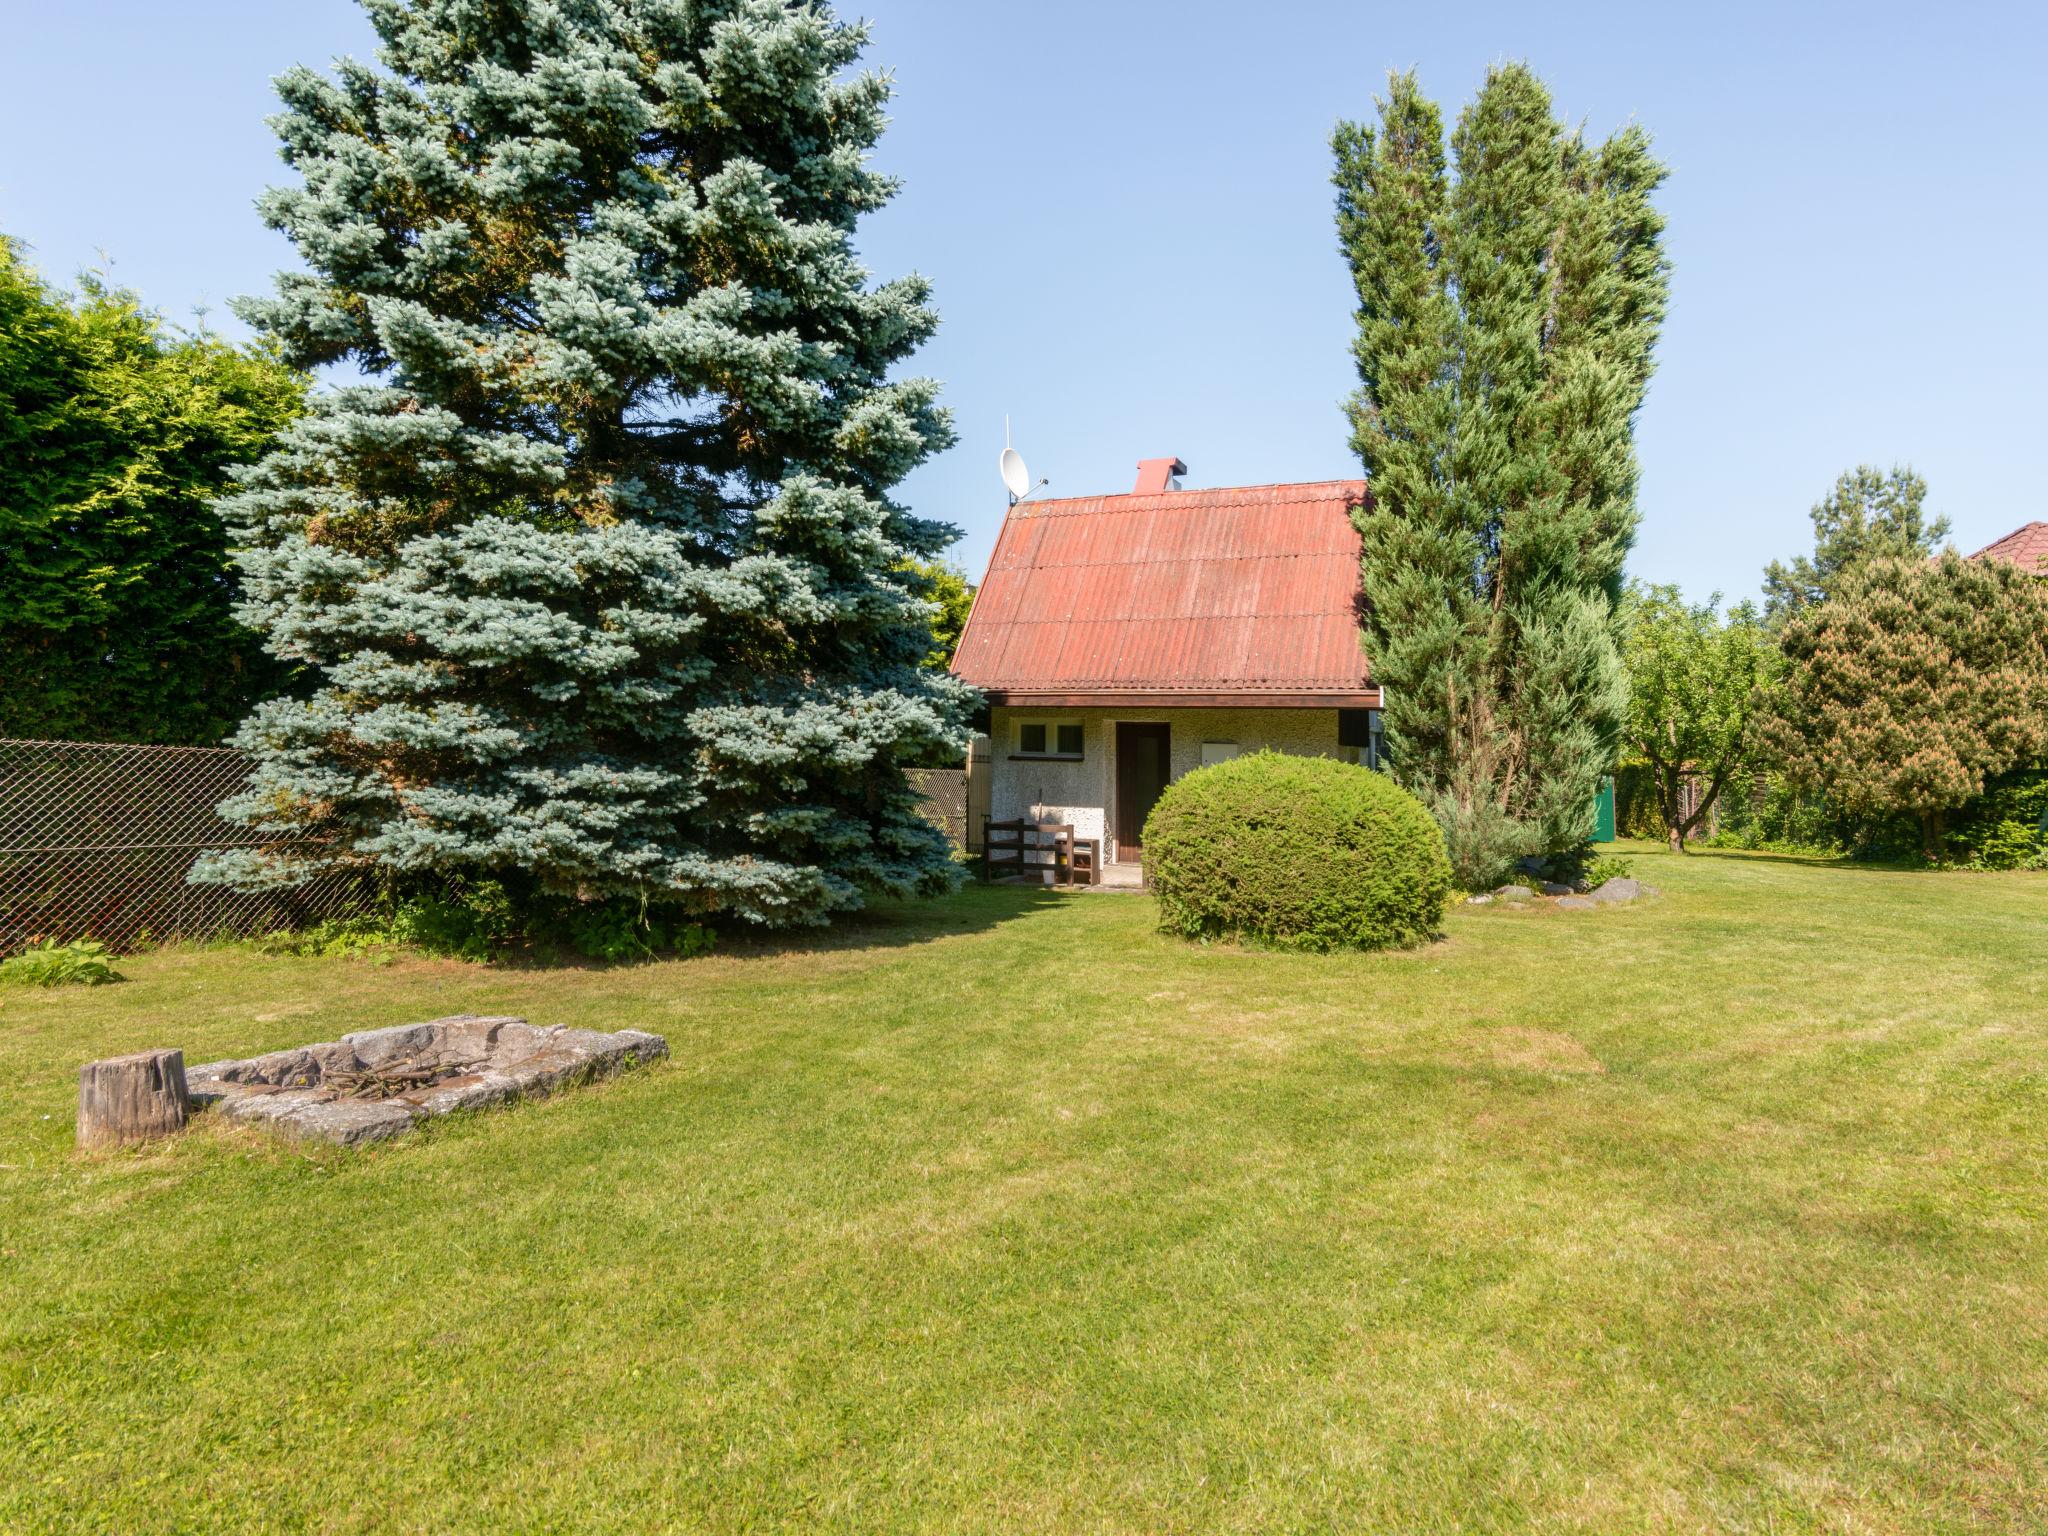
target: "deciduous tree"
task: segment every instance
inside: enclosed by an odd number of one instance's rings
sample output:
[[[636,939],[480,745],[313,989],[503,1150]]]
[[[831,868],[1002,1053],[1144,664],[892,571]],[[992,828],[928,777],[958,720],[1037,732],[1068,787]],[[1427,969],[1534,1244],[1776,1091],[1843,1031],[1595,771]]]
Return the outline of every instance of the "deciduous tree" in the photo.
[[[908,562],[908,570],[923,583],[921,590],[933,605],[931,624],[931,647],[926,656],[926,666],[941,670],[949,668],[972,606],[976,589],[961,570],[947,560],[934,559]]]
[[[1684,852],[1686,839],[1710,816],[1730,776],[1749,765],[1757,743],[1753,725],[1775,673],[1777,655],[1752,605],[1739,604],[1722,617],[1718,593],[1705,604],[1687,605],[1675,585],[1633,588],[1626,609],[1628,623],[1625,656],[1631,693],[1624,746],[1651,770],[1665,834],[1674,852]],[[1685,785],[1690,776],[1700,790],[1690,810],[1686,810]]]

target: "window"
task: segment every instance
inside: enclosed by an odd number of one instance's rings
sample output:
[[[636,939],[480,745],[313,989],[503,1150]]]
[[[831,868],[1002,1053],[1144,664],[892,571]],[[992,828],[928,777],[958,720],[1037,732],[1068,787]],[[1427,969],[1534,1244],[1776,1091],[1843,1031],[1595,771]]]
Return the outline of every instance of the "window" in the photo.
[[[1084,733],[1082,724],[1077,721],[1028,720],[1018,722],[1016,730],[1016,755],[1022,757],[1037,757],[1079,760],[1084,756]]]
[[[1206,741],[1201,744],[1201,765],[1206,766],[1231,760],[1239,756],[1242,750],[1238,743]]]

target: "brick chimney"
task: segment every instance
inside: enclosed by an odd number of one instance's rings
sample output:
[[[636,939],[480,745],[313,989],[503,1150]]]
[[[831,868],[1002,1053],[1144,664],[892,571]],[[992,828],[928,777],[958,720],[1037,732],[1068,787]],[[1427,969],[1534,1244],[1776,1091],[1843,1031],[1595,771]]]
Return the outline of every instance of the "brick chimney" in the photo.
[[[1178,477],[1187,474],[1187,467],[1177,456],[1138,461],[1137,478],[1133,494],[1152,494],[1181,489]]]

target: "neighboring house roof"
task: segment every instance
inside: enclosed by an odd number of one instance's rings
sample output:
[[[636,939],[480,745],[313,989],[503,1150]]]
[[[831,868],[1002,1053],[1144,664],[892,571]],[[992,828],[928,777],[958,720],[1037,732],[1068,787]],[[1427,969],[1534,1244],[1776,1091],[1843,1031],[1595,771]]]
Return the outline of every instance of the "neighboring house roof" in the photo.
[[[1360,540],[1348,513],[1366,498],[1364,480],[1190,490],[1022,502],[1010,508],[956,652],[952,670],[1000,704],[1062,706],[1101,704],[1368,707],[1380,703],[1359,642]]]
[[[2048,521],[2033,521],[1971,555],[1972,559],[1990,558],[2016,564],[2027,570],[2048,575]]]

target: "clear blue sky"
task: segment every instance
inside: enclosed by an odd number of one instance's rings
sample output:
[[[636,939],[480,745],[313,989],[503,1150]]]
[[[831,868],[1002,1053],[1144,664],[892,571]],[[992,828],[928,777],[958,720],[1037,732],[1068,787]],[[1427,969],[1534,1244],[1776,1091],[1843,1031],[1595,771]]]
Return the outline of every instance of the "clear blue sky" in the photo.
[[[1551,84],[1562,112],[1600,134],[1633,117],[1650,127],[1667,162],[1673,304],[1641,430],[1643,525],[1632,568],[1692,592],[1752,593],[1764,561],[1806,547],[1806,509],[1841,470],[1860,461],[1914,463],[1968,550],[2048,512],[2039,474],[2048,352],[2048,170],[2039,109],[2048,6],[1959,4],[1664,5],[1049,3],[871,0],[872,63],[895,71],[900,94],[879,161],[907,181],[902,198],[864,232],[863,251],[878,275],[916,267],[934,280],[946,325],[922,363],[946,383],[963,442],[908,482],[911,503],[966,530],[955,556],[978,577],[1004,505],[994,468],[1006,411],[1033,470],[1063,495],[1128,489],[1138,457],[1180,453],[1198,486],[1355,474],[1336,404],[1350,386],[1348,281],[1333,244],[1326,138],[1337,118],[1365,114],[1389,67],[1419,66],[1427,89],[1454,112],[1493,60],[1526,57]],[[228,331],[227,297],[261,289],[290,252],[251,212],[259,188],[284,174],[264,125],[271,77],[290,63],[370,50],[371,36],[350,0],[0,0],[0,223],[56,278],[100,261],[175,319],[204,304]]]

